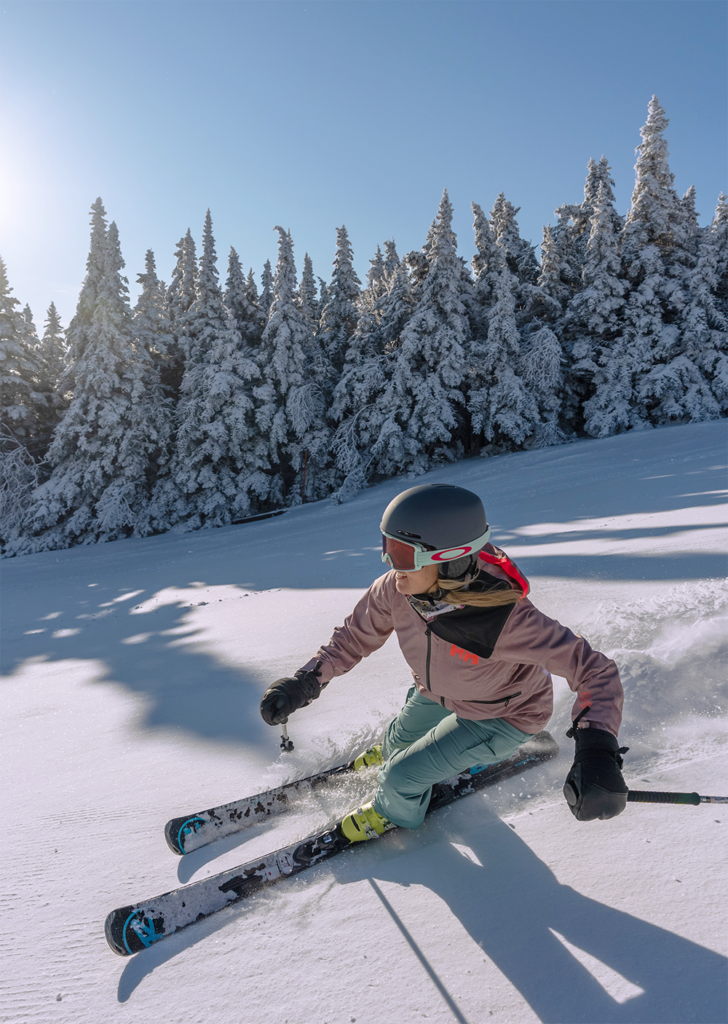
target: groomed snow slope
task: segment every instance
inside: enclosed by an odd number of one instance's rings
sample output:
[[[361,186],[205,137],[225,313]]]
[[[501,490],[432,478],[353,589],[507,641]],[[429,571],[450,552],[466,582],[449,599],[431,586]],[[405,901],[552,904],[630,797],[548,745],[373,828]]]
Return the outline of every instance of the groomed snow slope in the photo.
[[[378,523],[382,509],[410,481],[398,480],[370,489],[345,506],[309,505],[274,519],[232,528],[42,554],[4,562],[2,761],[4,843],[2,863],[0,1020],[16,1022],[184,1022],[188,1024],[348,1024],[352,1021],[600,1024],[726,1021],[726,808],[633,805],[609,822],[576,823],[560,793],[573,750],[565,736],[572,698],[560,679],[550,729],[563,748],[556,762],[435,814],[416,833],[399,832],[317,868],[123,962],[109,951],[102,931],[108,910],[244,862],[324,823],[331,808],[320,797],[286,819],[175,860],[161,831],[167,818],[244,795],[344,760],[376,737],[408,689],[408,673],[394,639],[289,722],[296,752],[284,755],[256,710],[264,685],[304,663],[380,572]],[[728,794],[726,763],[726,421],[459,463],[423,478],[473,488],[484,498],[494,536],[531,579],[534,603],[618,659],[625,683],[626,780],[631,787]],[[372,781],[369,777],[337,798],[353,802]]]

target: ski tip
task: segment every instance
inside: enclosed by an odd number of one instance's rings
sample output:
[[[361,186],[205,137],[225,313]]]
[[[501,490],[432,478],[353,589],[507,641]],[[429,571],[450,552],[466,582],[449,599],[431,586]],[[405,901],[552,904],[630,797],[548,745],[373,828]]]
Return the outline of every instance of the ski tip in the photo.
[[[167,844],[172,852],[179,856],[184,855],[185,851],[180,842],[180,838],[182,834],[181,827],[186,819],[181,818],[169,820],[165,826],[164,833]]]
[[[155,914],[154,910],[147,905],[128,906],[112,911],[107,917],[105,923],[105,934],[108,943],[113,952],[122,957],[128,957],[144,950],[165,936],[163,915]]]
[[[132,950],[124,944],[124,923],[133,907],[126,907],[111,912],[107,917],[105,923],[105,934],[107,942],[113,952],[122,957],[127,957],[132,955]]]

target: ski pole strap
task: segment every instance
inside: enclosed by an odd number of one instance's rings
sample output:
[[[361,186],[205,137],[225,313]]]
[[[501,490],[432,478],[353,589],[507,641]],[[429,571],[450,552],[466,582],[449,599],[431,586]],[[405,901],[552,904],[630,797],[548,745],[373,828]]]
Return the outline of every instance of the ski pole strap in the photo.
[[[628,802],[666,803],[698,805],[702,803],[728,803],[728,797],[720,797],[702,796],[695,792],[691,793],[686,793],[651,791],[642,791],[630,790],[627,795]]]
[[[487,564],[499,566],[518,586],[522,592],[522,597],[526,597],[529,591],[530,586],[526,578],[523,576],[515,565],[502,550],[494,546],[495,554],[490,554],[482,549],[478,554],[478,559],[487,563]]]

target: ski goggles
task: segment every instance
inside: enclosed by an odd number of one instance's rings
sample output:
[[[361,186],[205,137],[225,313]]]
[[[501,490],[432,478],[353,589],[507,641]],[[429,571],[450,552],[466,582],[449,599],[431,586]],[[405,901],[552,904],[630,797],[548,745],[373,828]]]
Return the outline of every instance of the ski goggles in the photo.
[[[464,557],[469,554],[477,554],[490,539],[490,527],[486,525],[486,532],[480,537],[465,545],[448,549],[434,550],[421,543],[410,541],[384,533],[382,535],[382,560],[395,570],[405,572],[416,571],[430,564],[436,564]]]

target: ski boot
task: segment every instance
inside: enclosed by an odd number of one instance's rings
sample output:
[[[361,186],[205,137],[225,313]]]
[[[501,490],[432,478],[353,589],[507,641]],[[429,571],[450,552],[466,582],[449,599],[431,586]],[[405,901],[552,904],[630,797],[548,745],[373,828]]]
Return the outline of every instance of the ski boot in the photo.
[[[382,747],[380,743],[369,748],[355,759],[353,765],[353,770],[358,771],[364,768],[383,764]]]
[[[377,838],[389,830],[398,827],[376,812],[371,801],[346,815],[339,824],[339,829],[345,838],[351,843]]]

